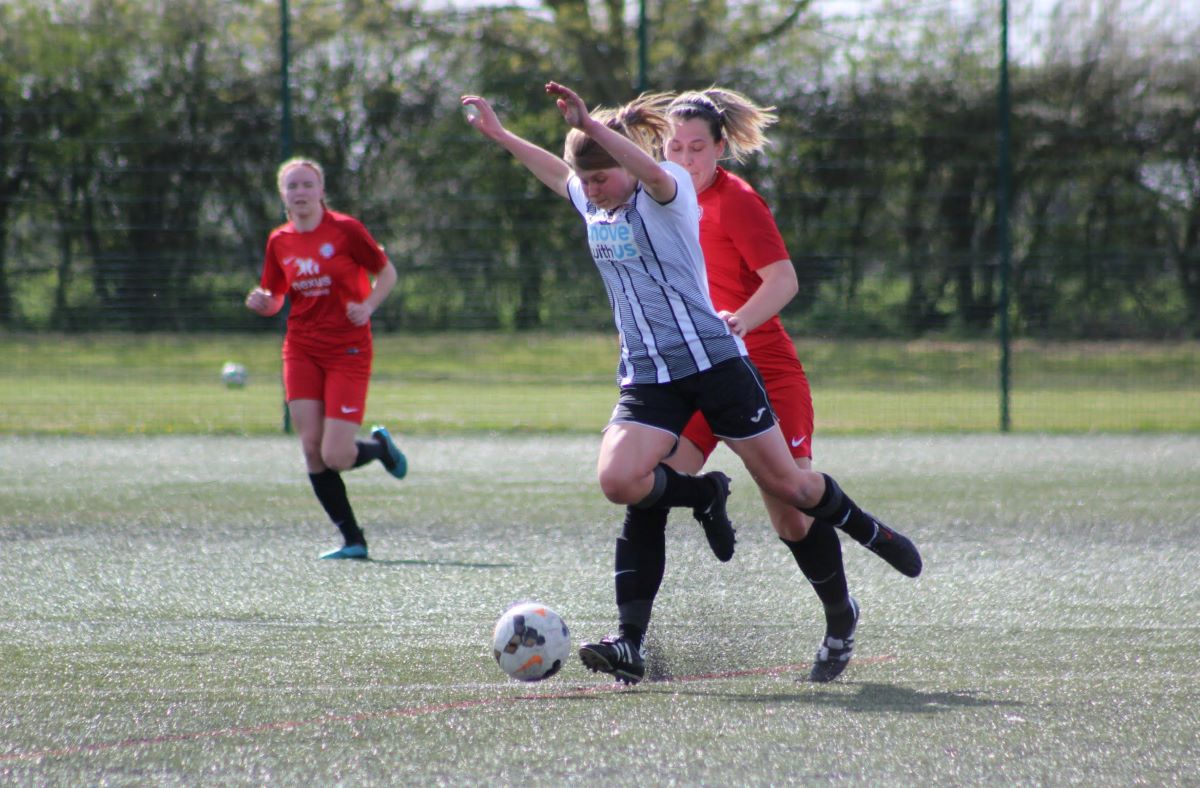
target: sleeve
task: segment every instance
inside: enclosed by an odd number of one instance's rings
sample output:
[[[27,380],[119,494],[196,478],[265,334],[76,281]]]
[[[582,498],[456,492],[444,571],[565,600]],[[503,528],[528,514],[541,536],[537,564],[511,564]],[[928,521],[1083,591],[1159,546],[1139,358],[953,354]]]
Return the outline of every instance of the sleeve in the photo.
[[[736,194],[734,199],[723,201],[721,208],[722,225],[741,256],[752,270],[757,270],[784,259],[791,258],[770,210],[763,198],[753,189],[747,188],[744,192]]]
[[[274,232],[268,239],[260,281],[260,287],[274,294],[285,294],[288,287],[285,275],[277,254],[277,245],[275,241],[276,236]]]
[[[677,189],[675,199],[663,205],[677,204],[680,210],[686,212],[696,212],[694,207],[697,203],[697,198],[690,174],[681,166],[673,162],[665,161],[660,164],[661,168],[672,176],[676,182]]]
[[[373,237],[363,224],[356,219],[348,218],[345,225],[351,246],[351,255],[358,264],[372,273],[377,273],[385,267],[388,261],[387,255],[383,248]]]
[[[672,162],[662,162],[660,166],[675,179],[677,187],[675,198],[668,203],[659,204],[651,198],[649,202],[658,206],[667,213],[674,214],[682,221],[689,224],[694,223],[698,230],[700,214],[695,189],[690,174],[681,166]]]
[[[586,216],[586,209],[587,199],[583,192],[582,184],[578,176],[573,173],[569,177],[567,183],[568,196],[573,206],[581,216]]]

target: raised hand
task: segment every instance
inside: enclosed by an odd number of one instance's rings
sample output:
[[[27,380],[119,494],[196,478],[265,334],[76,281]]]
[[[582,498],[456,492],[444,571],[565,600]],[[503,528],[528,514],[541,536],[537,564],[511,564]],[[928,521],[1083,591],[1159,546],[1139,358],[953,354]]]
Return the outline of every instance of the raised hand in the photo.
[[[590,116],[585,103],[574,91],[561,84],[551,81],[545,85],[546,92],[557,97],[556,104],[563,115],[566,122],[574,128],[582,128]]]
[[[487,99],[474,95],[463,95],[460,101],[463,108],[466,121],[486,136],[495,139],[503,130],[503,126]]]

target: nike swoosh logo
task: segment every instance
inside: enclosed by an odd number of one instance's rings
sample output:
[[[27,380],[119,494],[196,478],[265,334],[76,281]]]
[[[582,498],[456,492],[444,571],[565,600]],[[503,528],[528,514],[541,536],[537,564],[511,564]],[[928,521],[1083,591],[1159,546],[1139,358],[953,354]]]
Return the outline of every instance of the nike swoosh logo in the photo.
[[[353,407],[341,406],[341,412],[344,414],[350,414],[358,411],[359,409],[357,407]]]
[[[795,438],[791,439],[791,445],[793,448],[801,446],[805,442],[805,437]]]
[[[751,418],[750,421],[754,423],[758,423],[762,418],[767,408],[759,408],[756,416]]]
[[[634,573],[638,570],[630,569],[622,570],[614,572],[614,577],[629,573]]]

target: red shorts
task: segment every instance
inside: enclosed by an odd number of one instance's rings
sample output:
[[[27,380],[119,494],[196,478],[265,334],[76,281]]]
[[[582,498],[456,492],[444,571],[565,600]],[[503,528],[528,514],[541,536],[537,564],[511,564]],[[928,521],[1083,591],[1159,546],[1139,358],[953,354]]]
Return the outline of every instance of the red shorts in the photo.
[[[364,418],[368,386],[372,367],[373,351],[371,342],[316,343],[294,339],[289,335],[283,343],[283,374],[286,400],[290,401],[304,399],[324,402],[326,417],[361,424]]]
[[[814,415],[810,388],[802,366],[795,354],[794,346],[788,341],[785,349],[781,343],[767,351],[752,348],[750,357],[762,376],[766,387],[770,402],[793,458],[811,458]],[[698,447],[707,459],[715,449],[718,441],[701,413],[696,412],[681,434]]]

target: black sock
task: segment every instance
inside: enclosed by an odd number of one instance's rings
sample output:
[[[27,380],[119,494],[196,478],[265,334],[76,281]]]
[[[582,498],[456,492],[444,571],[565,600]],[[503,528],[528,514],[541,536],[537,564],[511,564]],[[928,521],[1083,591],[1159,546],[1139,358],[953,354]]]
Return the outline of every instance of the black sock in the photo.
[[[835,480],[826,474],[822,474],[825,480],[825,492],[817,506],[800,510],[817,520],[825,522],[842,530],[861,544],[868,544],[876,535],[876,525],[874,520],[862,510],[842,490]]]
[[[309,474],[310,481],[315,494],[332,521],[342,534],[346,545],[366,545],[365,536],[356,521],[342,478],[338,472],[328,469],[316,474]]]
[[[714,483],[705,477],[683,474],[664,464],[660,463],[654,470],[655,483],[653,489],[645,498],[633,505],[638,509],[686,507],[694,509],[702,509],[708,507],[713,501],[716,493]]]
[[[616,541],[615,560],[615,585],[620,634],[633,642],[636,647],[640,647],[649,623],[653,605],[665,571],[665,530],[669,511],[664,508],[640,509],[631,506],[626,508],[626,515],[622,532]]]
[[[781,538],[782,542],[790,549],[801,571],[812,586],[823,606],[828,627],[832,632],[845,631],[853,622],[848,587],[839,539],[834,528],[827,523],[815,521],[804,539],[794,541]]]
[[[356,468],[375,460],[383,460],[386,455],[386,449],[382,443],[373,438],[369,440],[364,440],[360,439],[355,441],[357,453],[352,467]]]

